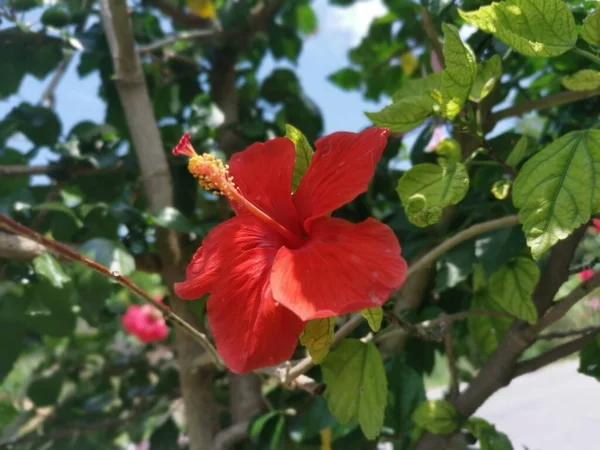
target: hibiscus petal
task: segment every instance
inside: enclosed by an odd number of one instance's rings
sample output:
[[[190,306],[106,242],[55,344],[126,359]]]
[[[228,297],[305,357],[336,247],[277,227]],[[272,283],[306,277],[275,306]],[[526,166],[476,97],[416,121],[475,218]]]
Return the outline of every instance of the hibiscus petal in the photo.
[[[326,215],[341,206],[351,201],[360,194],[368,189],[369,180],[373,177],[375,168],[381,157],[387,142],[389,131],[383,128],[371,127],[359,133],[339,132],[326,136],[316,141],[315,145],[316,149],[309,167],[293,197],[298,213],[299,218],[307,231],[310,226],[308,222],[312,218]]]
[[[295,161],[295,148],[293,142],[286,138],[276,138],[263,143],[255,143],[242,152],[234,154],[229,161],[229,172],[234,177],[234,182],[244,196],[263,211],[282,225],[294,233],[301,234],[296,211],[291,198],[291,185]],[[244,208],[234,204],[233,206],[237,214],[245,214]]]
[[[274,298],[305,321],[320,318],[343,314],[383,304],[389,296],[392,290],[397,288],[403,283],[406,276],[407,264],[402,257],[399,243],[391,229],[387,226],[373,219],[368,219],[358,224],[353,224],[344,220],[330,217],[320,217],[312,221],[310,238],[304,246],[298,249],[282,248],[277,254],[272,271],[271,282]]]
[[[281,238],[276,232],[264,225],[252,216],[237,216],[223,222],[212,229],[205,238],[186,269],[186,281],[174,284],[174,290],[179,297],[186,300],[193,300],[199,298],[213,290],[213,285],[218,279],[221,273],[233,264],[232,260],[234,255],[259,246],[277,249],[283,244]]]
[[[267,248],[256,248],[237,255],[229,271],[221,277],[209,299],[207,306],[209,323],[215,340],[217,349],[229,369],[236,373],[244,373],[258,368],[276,365],[290,358],[296,347],[298,339],[304,327],[304,323],[288,309],[273,300],[270,284],[270,274],[276,250]]]

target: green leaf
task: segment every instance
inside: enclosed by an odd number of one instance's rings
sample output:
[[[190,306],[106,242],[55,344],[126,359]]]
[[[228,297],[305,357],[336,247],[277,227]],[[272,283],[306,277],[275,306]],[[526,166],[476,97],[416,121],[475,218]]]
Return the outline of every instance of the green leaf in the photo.
[[[70,14],[62,7],[58,6],[54,6],[49,8],[44,11],[40,19],[43,25],[50,26],[58,28],[62,28],[68,24],[70,20]]]
[[[476,59],[471,49],[462,43],[459,33],[457,28],[444,22],[442,28],[445,36],[444,51],[444,56],[446,64],[446,69],[442,72],[440,93],[442,100],[441,107],[443,115],[451,119],[458,115],[469,96],[475,75],[477,71]]]
[[[439,293],[455,286],[466,279],[472,273],[475,260],[475,251],[473,241],[468,241],[458,246],[447,253],[438,261],[436,275],[434,292]]]
[[[388,399],[388,404],[386,418],[386,424],[394,429],[397,434],[409,435],[413,426],[410,419],[414,411],[426,398],[423,376],[405,362],[404,355],[397,355],[393,357],[388,375],[389,384]]]
[[[440,158],[444,158],[451,163],[457,163],[461,161],[462,155],[462,151],[459,142],[453,139],[443,139],[437,146],[435,151],[436,155]]]
[[[453,164],[433,164],[425,163],[413,167],[402,176],[398,183],[397,190],[410,222],[421,227],[427,226],[437,222],[441,217],[443,207],[456,204],[464,198],[469,188],[469,179],[465,166],[459,163]]]
[[[429,400],[420,404],[414,412],[412,416],[412,420],[417,426],[426,430],[432,433],[441,434],[450,434],[456,431],[459,425],[459,417],[458,413],[452,404],[444,400]]]
[[[328,76],[328,80],[339,87],[345,90],[354,90],[359,88],[362,81],[362,77],[360,72],[352,68],[343,68],[333,73]]]
[[[583,374],[593,377],[600,380],[600,338],[597,336],[593,341],[587,344],[580,350],[579,354],[580,362],[578,371]]]
[[[314,396],[309,407],[303,410],[291,423],[289,432],[292,440],[299,443],[317,436],[321,430],[339,425],[335,418],[328,409],[326,401],[323,396]]]
[[[543,253],[558,241],[566,238],[574,229],[588,221],[591,215],[600,209],[600,130],[588,130],[568,133],[538,152],[522,166],[513,186],[513,204],[518,208],[521,223],[534,259],[539,259]]]
[[[393,132],[402,132],[410,130],[421,124],[423,121],[433,113],[435,102],[430,96],[423,95],[404,98],[396,101],[377,112],[365,112],[366,115],[375,125],[388,128]]]
[[[366,319],[369,326],[373,332],[378,332],[381,326],[383,319],[383,310],[381,306],[369,308],[360,311],[361,315]]]
[[[292,181],[292,193],[296,190],[311,161],[313,153],[313,149],[307,139],[302,132],[291,125],[286,124],[286,137],[294,143],[296,153],[294,171]]]
[[[484,6],[475,11],[469,12],[459,11],[460,16],[468,23],[494,36],[519,52],[527,56],[538,56],[551,57],[560,55],[574,47],[577,37],[573,15],[564,0],[507,0],[502,2],[495,2],[488,6]]]
[[[56,371],[51,375],[38,378],[29,385],[27,392],[28,397],[34,402],[37,407],[48,406],[52,405],[56,403],[60,394],[65,376],[61,371]]]
[[[468,420],[465,428],[471,432],[477,439],[481,450],[514,450],[509,438],[505,434],[497,431],[493,425],[482,419],[474,417]]]
[[[0,428],[5,428],[14,420],[19,416],[19,411],[7,400],[0,400]]]
[[[150,448],[155,449],[170,449],[177,448],[177,443],[180,433],[178,427],[170,417],[165,422],[152,433],[150,440]]]
[[[583,21],[583,26],[581,30],[581,37],[591,45],[596,46],[600,46],[600,8],[596,8],[595,12],[587,16]]]
[[[21,352],[25,348],[26,340],[26,335],[24,326],[20,323],[16,322],[12,319],[8,320],[4,316],[0,320],[0,342],[3,342],[2,350],[0,353],[0,383],[12,369]]]
[[[36,146],[47,146],[51,147],[55,145],[60,135],[61,129],[61,123],[55,113],[51,110],[47,108],[39,106],[34,106],[27,103],[21,103],[20,105],[12,109],[2,122],[2,126],[8,128],[8,137],[18,131],[22,133]],[[0,132],[0,143],[2,140],[4,132]]]
[[[80,251],[102,265],[106,266],[109,270],[126,276],[135,270],[135,260],[120,243],[103,238],[95,238],[85,242],[80,248]]]
[[[393,94],[392,99],[395,102],[408,97],[419,97],[421,96],[430,97],[431,92],[440,91],[442,76],[441,72],[436,73],[433,73],[425,77],[416,79],[410,79],[403,81],[400,89]]]
[[[537,323],[537,310],[531,298],[531,296],[539,279],[540,273],[538,266],[533,260],[525,257],[517,257],[512,260],[493,274],[489,281],[489,287],[492,298],[495,303],[505,311],[528,322],[533,323]]]
[[[525,156],[529,143],[528,136],[522,135],[515,146],[506,159],[506,164],[512,167],[516,167],[523,159]]]
[[[526,247],[525,238],[519,226],[508,227],[483,234],[476,240],[475,247],[475,254],[482,267],[485,278],[489,278],[498,268],[504,265],[519,253]]]
[[[384,415],[387,399],[387,381],[383,364],[378,350],[372,342],[364,343],[355,339],[346,339],[330,352],[322,364],[323,379],[327,386],[324,394],[332,413],[341,423],[346,424],[357,419],[365,436],[369,439],[376,439],[383,425]]]
[[[296,9],[296,26],[298,30],[302,33],[307,34],[311,34],[317,31],[318,24],[318,20],[316,15],[313,9],[310,4],[300,4]]]
[[[288,26],[284,26],[274,23],[269,29],[270,39],[268,40],[274,58],[278,60],[282,58],[286,58],[294,63],[297,62],[299,56],[302,48],[302,39],[299,37],[294,29]]]
[[[45,278],[41,278],[34,283],[28,284],[25,294],[28,298],[29,302],[23,323],[26,327],[40,334],[57,337],[71,336],[75,327],[76,317],[73,311],[73,300],[74,292],[72,283],[64,285],[60,289],[49,283]]]
[[[335,317],[330,317],[328,318],[316,319],[308,321],[299,339],[301,344],[306,347],[314,363],[319,365],[328,353],[333,340],[336,321]]]
[[[583,69],[572,75],[563,77],[561,81],[565,88],[572,91],[577,91],[594,90],[600,88],[600,72],[592,69]]]
[[[489,59],[477,65],[477,70],[469,95],[469,99],[474,102],[479,102],[488,96],[502,76],[502,62],[499,55],[494,55]]]
[[[491,192],[496,199],[503,200],[507,198],[510,192],[510,189],[512,185],[512,181],[506,179],[498,180],[492,185]]]
[[[44,253],[33,260],[33,266],[36,273],[45,278],[56,288],[62,288],[64,284],[70,282],[70,277],[66,275],[62,268],[56,259],[48,253]]]
[[[512,319],[501,317],[478,315],[472,315],[468,320],[469,334],[479,352],[486,357],[493,353],[512,324]],[[474,294],[471,302],[470,311],[481,311],[483,310],[500,312],[501,310],[496,304],[491,301],[490,295],[487,289],[483,290]]]
[[[191,223],[189,219],[176,209],[170,206],[168,206],[155,215],[151,216],[151,219],[155,224],[164,228],[168,228],[183,233],[195,232],[199,231],[200,228]]]

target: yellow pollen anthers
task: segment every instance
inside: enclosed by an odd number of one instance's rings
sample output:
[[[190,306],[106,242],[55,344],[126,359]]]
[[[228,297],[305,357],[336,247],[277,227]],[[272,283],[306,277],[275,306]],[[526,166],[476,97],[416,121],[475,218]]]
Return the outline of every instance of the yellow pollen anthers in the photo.
[[[216,194],[221,194],[231,199],[236,189],[232,176],[230,176],[228,170],[229,166],[225,164],[214,156],[210,154],[203,154],[192,157],[188,164],[188,171],[197,178],[200,184],[204,189],[213,191]]]

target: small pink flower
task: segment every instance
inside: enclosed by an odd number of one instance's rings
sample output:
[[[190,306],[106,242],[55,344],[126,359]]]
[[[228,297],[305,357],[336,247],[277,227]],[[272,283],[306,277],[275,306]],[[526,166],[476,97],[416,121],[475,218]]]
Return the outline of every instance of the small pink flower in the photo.
[[[600,298],[598,297],[593,297],[589,299],[588,299],[586,303],[586,306],[591,309],[591,310],[596,311],[600,310]]]
[[[447,138],[447,134],[446,134],[444,126],[437,126],[434,130],[431,138],[425,149],[426,152],[431,152],[436,151],[438,146],[441,142]]]
[[[591,269],[586,269],[578,273],[578,275],[581,280],[581,281],[585,281],[589,279],[594,275],[594,271]]]
[[[591,228],[594,232],[599,233],[600,233],[600,219],[594,219],[592,220],[593,226],[593,228]]]
[[[159,341],[165,339],[168,335],[169,330],[160,311],[151,305],[130,305],[121,320],[125,331],[135,336],[143,343],[147,343]]]

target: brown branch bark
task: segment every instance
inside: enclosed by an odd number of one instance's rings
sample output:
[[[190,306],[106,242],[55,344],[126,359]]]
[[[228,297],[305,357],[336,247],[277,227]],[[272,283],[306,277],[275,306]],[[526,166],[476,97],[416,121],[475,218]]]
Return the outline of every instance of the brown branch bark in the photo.
[[[520,116],[533,111],[537,111],[557,106],[559,106],[594,97],[600,95],[600,90],[591,90],[587,91],[572,91],[562,92],[538,99],[524,102],[518,104],[491,114],[488,119],[492,123],[496,123],[506,118],[511,117]]]
[[[229,427],[219,432],[216,436],[213,445],[213,450],[227,450],[234,447],[238,443],[244,440],[248,437],[248,431],[249,421],[244,421],[236,423]]]
[[[494,352],[465,391],[459,395],[453,403],[461,417],[469,417],[494,393],[510,382],[514,374],[515,366],[519,357],[534,341],[537,335],[536,329],[523,322],[519,321],[513,324]],[[558,290],[569,274],[569,267],[577,246],[585,231],[585,227],[581,227],[568,238],[560,242],[552,249],[548,263],[537,285],[532,297],[541,317],[549,308]],[[440,450],[445,449],[451,436],[426,433],[419,441],[416,446],[416,450]]]
[[[512,376],[513,379],[522,375],[536,371],[573,353],[577,352],[584,346],[595,339],[600,330],[586,333],[585,335],[557,347],[539,356],[522,362],[517,364]]]
[[[445,67],[445,60],[442,46],[437,32],[434,25],[430,14],[426,6],[420,6],[421,12],[424,29],[431,43],[433,52],[435,53],[442,67]]]
[[[143,177],[144,185],[150,208],[155,213],[172,204],[173,188],[168,166],[156,120],[135,47],[125,0],[101,0],[102,20],[115,66],[115,80]],[[176,332],[176,347],[180,369],[180,382],[185,404],[186,417],[191,450],[204,450],[209,448],[218,426],[216,402],[212,394],[212,378],[210,368],[195,368],[194,361],[203,349],[185,334]],[[156,237],[164,269],[162,275],[167,286],[172,289],[173,283],[184,279],[184,262],[178,235],[171,230],[159,229]],[[188,309],[185,303],[172,294],[171,299],[172,310],[199,330],[203,330],[203,324]]]

